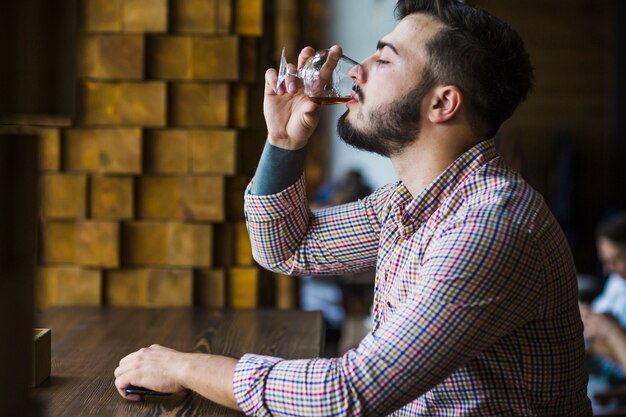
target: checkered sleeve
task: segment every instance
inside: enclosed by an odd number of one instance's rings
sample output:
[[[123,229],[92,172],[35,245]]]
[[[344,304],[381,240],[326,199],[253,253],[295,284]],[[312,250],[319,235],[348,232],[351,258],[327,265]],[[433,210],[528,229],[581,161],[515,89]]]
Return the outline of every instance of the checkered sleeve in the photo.
[[[255,355],[246,355],[240,360],[235,373],[234,391],[239,404],[247,414],[262,416],[320,416],[387,415],[429,391],[508,332],[534,317],[541,299],[542,280],[541,259],[531,238],[522,227],[506,219],[495,222],[493,218],[479,217],[454,226],[435,238],[422,269],[407,267],[402,280],[414,288],[394,287],[394,291],[410,291],[413,295],[404,299],[396,294],[384,294],[387,302],[384,322],[364,339],[358,348],[349,351],[340,358],[289,361]],[[477,392],[471,378],[458,381],[449,389],[457,395],[470,397]]]
[[[245,209],[247,223],[255,260],[264,267],[273,271],[291,275],[315,275],[348,273],[371,269],[375,266],[381,223],[380,217],[388,194],[393,187],[385,187],[360,201],[311,212],[306,199],[304,175],[295,184],[280,193],[269,195],[253,195],[249,186],[245,196]]]

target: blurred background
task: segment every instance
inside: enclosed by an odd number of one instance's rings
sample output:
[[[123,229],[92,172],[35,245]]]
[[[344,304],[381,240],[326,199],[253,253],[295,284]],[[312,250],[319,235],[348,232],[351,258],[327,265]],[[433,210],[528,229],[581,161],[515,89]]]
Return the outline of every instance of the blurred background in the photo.
[[[276,64],[283,45],[291,62],[305,44],[319,49],[340,43],[346,54],[359,62],[373,52],[377,41],[394,28],[393,0],[56,0],[4,0],[0,4],[0,131],[3,166],[1,229],[3,246],[21,245],[28,256],[19,257],[23,269],[13,264],[17,258],[5,249],[0,285],[2,334],[21,334],[5,354],[20,355],[30,332],[31,310],[58,305],[245,308],[297,308],[301,305],[298,280],[264,272],[252,260],[242,210],[244,188],[252,176],[263,144],[262,91],[264,70]],[[596,256],[593,229],[602,218],[626,206],[626,105],[622,99],[626,94],[626,2],[619,0],[530,0],[524,1],[476,0],[467,2],[487,10],[516,28],[525,41],[537,74],[534,92],[495,138],[502,154],[544,197],[567,235],[579,272],[602,279]],[[397,179],[388,160],[348,148],[336,138],[335,124],[344,106],[323,108],[322,124],[313,141],[306,169],[311,202],[319,204],[323,190],[336,189],[357,173],[360,187],[375,188]],[[371,277],[343,280],[332,303],[363,318],[368,309]],[[38,216],[16,219],[15,212],[26,213],[36,200]],[[32,239],[15,239],[35,223]],[[28,161],[29,149],[37,150],[38,159]],[[26,151],[13,148],[18,141],[28,147]]]

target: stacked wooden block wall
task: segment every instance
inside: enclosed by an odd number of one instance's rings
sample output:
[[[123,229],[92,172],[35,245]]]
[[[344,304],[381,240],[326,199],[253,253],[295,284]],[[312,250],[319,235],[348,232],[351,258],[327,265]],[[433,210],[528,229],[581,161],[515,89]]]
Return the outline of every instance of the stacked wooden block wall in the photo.
[[[42,214],[36,298],[39,308],[51,305],[172,306],[203,306],[244,308],[257,307],[265,276],[253,262],[243,215],[243,191],[252,175],[265,139],[260,103],[263,83],[264,53],[274,38],[264,31],[263,18],[267,0],[82,0],[78,48],[77,117],[70,128],[41,129]]]

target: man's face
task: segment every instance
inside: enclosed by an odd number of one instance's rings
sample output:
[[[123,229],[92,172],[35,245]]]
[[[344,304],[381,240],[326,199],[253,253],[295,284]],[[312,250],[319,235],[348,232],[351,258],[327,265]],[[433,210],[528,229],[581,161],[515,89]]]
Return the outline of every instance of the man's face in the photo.
[[[597,246],[598,256],[602,264],[604,273],[607,275],[612,274],[617,274],[626,280],[626,245],[619,245],[612,241],[606,238],[600,237],[597,241]]]
[[[345,142],[357,148],[387,156],[394,155],[417,138],[420,128],[422,111],[426,111],[428,101],[424,100],[432,90],[433,80],[427,65],[427,54],[425,45],[444,26],[432,18],[421,14],[414,14],[406,17],[396,26],[395,30],[381,39],[375,53],[363,61],[360,67],[354,67],[352,75],[358,86],[352,101],[347,103],[348,110],[338,121],[338,132]]]

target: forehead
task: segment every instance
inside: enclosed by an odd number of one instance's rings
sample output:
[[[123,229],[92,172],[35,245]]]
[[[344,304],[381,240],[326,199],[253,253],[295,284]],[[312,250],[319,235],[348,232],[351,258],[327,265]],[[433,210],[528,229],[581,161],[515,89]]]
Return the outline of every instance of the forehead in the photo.
[[[602,237],[597,240],[598,251],[601,257],[606,258],[611,258],[616,257],[622,255],[626,255],[626,249],[623,245],[619,245],[615,243],[609,239]]]
[[[444,27],[444,24],[432,17],[424,14],[411,14],[402,19],[391,33],[383,37],[383,41],[391,43],[395,46],[400,56],[405,57],[424,56],[426,43]]]

